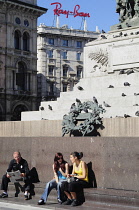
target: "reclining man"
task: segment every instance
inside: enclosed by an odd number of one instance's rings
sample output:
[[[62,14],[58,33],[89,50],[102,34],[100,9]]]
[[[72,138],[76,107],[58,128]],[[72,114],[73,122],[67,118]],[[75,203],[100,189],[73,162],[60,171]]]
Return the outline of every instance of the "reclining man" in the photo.
[[[24,194],[25,200],[29,200],[28,193],[31,189],[32,184],[28,175],[29,175],[29,169],[28,164],[26,160],[22,158],[20,152],[15,151],[13,154],[13,157],[14,159],[10,161],[9,168],[8,166],[7,172],[11,172],[12,171],[18,171],[18,169],[21,173],[20,176],[22,177],[25,184],[24,186],[25,188],[25,192]],[[4,198],[8,197],[8,193],[7,192],[8,188],[8,184],[10,181],[10,175],[8,175],[8,173],[5,174],[4,176],[3,174],[1,186],[1,190],[3,190],[3,192],[0,196],[0,198]]]

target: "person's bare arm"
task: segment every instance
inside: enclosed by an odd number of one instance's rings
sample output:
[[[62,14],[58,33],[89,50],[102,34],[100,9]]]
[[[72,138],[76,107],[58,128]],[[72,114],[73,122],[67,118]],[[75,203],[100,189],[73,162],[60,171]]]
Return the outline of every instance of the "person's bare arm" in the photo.
[[[67,177],[73,177],[75,173],[75,164],[73,164],[72,174],[68,174]]]
[[[58,178],[57,174],[54,169],[54,163],[53,165],[52,168],[53,166],[54,178],[58,184],[59,179],[58,181]]]
[[[69,166],[67,162],[65,165],[65,171],[64,173],[60,167],[59,170],[63,176],[67,177],[67,176],[69,173]]]

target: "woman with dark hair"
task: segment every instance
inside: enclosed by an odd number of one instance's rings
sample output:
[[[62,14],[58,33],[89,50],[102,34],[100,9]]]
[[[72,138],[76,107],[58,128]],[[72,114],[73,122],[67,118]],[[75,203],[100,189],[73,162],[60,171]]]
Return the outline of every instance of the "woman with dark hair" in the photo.
[[[69,167],[68,163],[64,160],[62,153],[56,153],[54,159],[54,163],[52,167],[53,167],[54,177],[55,178],[51,180],[51,181],[47,183],[43,194],[42,194],[41,198],[38,202],[38,205],[44,205],[47,200],[48,196],[51,191],[51,190],[55,188],[57,191],[57,196],[58,194],[57,198],[59,203],[62,203],[61,198],[60,191],[61,193],[60,186],[61,188],[61,183],[65,181],[66,181],[67,174],[69,173]]]
[[[71,153],[70,157],[71,163],[72,161],[73,167],[72,174],[68,174],[67,178],[68,177],[75,177],[74,180],[75,181],[67,182],[69,181],[62,183],[62,189],[66,195],[68,199],[62,204],[67,205],[76,206],[80,205],[85,201],[83,193],[83,188],[88,187],[89,187],[88,172],[88,168],[85,162],[80,159],[83,157],[83,153],[81,153],[75,152]],[[81,191],[82,193],[82,198],[80,199],[79,200],[78,195]]]

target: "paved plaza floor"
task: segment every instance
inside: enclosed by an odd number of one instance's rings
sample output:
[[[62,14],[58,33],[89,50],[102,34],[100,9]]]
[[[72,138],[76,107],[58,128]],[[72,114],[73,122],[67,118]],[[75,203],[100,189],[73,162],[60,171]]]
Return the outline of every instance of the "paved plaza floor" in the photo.
[[[119,205],[107,203],[95,202],[91,201],[87,201],[81,206],[74,207],[61,205],[56,202],[49,200],[48,201],[45,205],[37,205],[37,204],[39,197],[37,194],[33,199],[25,201],[23,195],[21,195],[18,197],[9,196],[9,198],[2,199],[1,197],[0,202],[0,210],[37,210],[41,209],[54,210],[74,209],[79,210],[79,209],[84,210],[137,210],[139,209],[138,207],[128,206]]]

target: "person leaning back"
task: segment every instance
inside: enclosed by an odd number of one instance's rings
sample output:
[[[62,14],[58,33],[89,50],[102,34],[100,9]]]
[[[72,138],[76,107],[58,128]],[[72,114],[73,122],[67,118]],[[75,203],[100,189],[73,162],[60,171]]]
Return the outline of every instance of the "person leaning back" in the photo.
[[[8,188],[8,184],[10,181],[10,175],[8,175],[8,172],[17,171],[19,170],[21,174],[20,175],[23,179],[25,184],[24,187],[25,187],[25,191],[24,196],[26,201],[28,198],[28,192],[30,191],[31,185],[30,179],[28,177],[29,173],[29,169],[28,164],[26,160],[22,158],[20,152],[15,151],[13,154],[13,159],[10,161],[9,166],[5,175],[3,175],[2,180],[1,186],[1,190],[3,190],[2,195],[1,193],[0,198],[7,198],[8,196],[8,191],[7,193]]]

